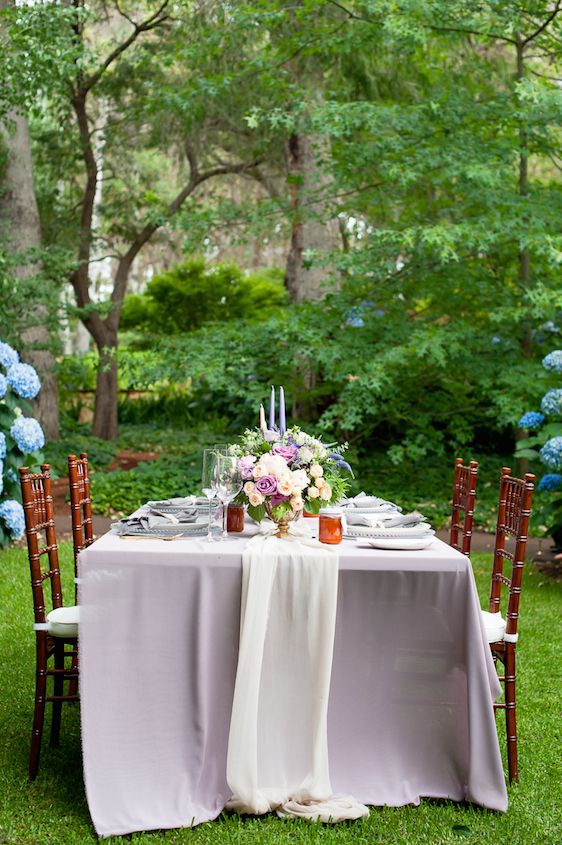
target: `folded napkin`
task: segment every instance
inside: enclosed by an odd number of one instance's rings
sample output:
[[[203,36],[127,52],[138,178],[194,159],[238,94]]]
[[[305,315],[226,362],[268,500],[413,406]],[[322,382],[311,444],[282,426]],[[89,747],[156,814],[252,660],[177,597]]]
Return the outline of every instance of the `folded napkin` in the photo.
[[[196,522],[198,513],[196,508],[187,509],[170,513],[161,513],[153,508],[141,512],[120,520],[116,525],[118,527],[113,530],[136,528],[140,528],[144,530],[151,530],[155,528],[163,526],[178,525]]]
[[[400,512],[403,509],[394,503],[375,496],[369,496],[363,492],[354,497],[342,499],[339,505],[347,510],[357,508],[364,509],[368,508],[369,510],[374,509],[382,511],[396,511]]]
[[[410,513],[404,514],[396,512],[356,513],[351,510],[345,512],[345,517],[348,525],[356,525],[367,526],[375,528],[392,528],[400,526],[406,527],[419,525],[424,522],[425,518],[422,514],[416,511]]]
[[[151,508],[169,507],[190,508],[196,505],[201,498],[193,495],[186,497],[173,497],[168,499],[156,501],[148,501],[147,506]],[[201,499],[205,502],[208,503],[208,499]]]

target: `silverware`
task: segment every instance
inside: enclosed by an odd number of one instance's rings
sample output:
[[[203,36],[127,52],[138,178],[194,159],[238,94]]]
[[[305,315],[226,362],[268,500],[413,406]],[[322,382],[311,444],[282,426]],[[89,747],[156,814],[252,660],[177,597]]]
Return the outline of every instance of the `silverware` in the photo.
[[[155,539],[167,541],[170,541],[178,539],[184,536],[182,533],[171,535],[155,535],[151,534],[143,535],[119,535],[121,539],[126,540],[138,540]]]

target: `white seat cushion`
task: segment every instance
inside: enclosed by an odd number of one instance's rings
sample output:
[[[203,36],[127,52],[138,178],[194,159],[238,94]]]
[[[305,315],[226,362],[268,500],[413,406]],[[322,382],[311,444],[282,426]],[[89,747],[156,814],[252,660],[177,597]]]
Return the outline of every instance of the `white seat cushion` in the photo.
[[[501,617],[501,612],[493,613],[481,610],[482,615],[486,632],[487,640],[490,643],[498,642],[504,640],[506,625],[506,621]]]
[[[48,632],[51,636],[65,638],[74,638],[78,636],[79,610],[79,606],[66,606],[52,610],[47,616]]]

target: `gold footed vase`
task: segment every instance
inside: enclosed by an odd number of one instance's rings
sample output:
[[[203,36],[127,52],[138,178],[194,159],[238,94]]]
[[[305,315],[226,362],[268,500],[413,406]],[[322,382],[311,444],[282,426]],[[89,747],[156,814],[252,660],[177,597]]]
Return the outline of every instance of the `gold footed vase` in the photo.
[[[280,519],[274,512],[275,510],[268,501],[265,505],[266,512],[269,518],[276,524],[277,528],[273,536],[283,539],[288,535],[289,529],[289,524],[299,519],[302,515],[303,511],[286,511]]]

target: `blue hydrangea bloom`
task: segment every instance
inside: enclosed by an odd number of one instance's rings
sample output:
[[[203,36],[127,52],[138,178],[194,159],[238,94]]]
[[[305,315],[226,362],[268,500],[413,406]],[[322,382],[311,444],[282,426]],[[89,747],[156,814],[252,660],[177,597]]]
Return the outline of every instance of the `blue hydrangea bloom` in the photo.
[[[8,386],[8,382],[5,376],[4,375],[0,373],[0,399],[1,399],[5,396]]]
[[[562,371],[562,350],[554,350],[545,356],[542,362],[545,369],[556,372],[561,373]]]
[[[544,415],[539,412],[530,411],[525,413],[518,422],[518,426],[530,430],[537,430],[545,421]]]
[[[541,402],[541,409],[545,414],[552,415],[557,415],[562,413],[562,391],[561,387],[556,389],[551,389],[546,393]]]
[[[14,469],[10,467],[7,471],[6,474],[7,478],[13,482],[17,482],[19,479],[18,480],[18,475]]]
[[[0,494],[2,493],[3,489],[3,463],[0,459]]]
[[[556,436],[558,437],[551,438],[541,449],[539,453],[542,462],[551,469],[558,470],[562,470],[562,436]]]
[[[41,387],[40,381],[36,371],[30,364],[18,363],[9,368],[7,374],[7,381],[16,393],[18,395],[23,398],[32,399],[36,397]]]
[[[13,349],[9,344],[0,341],[0,363],[3,367],[7,369],[15,364],[19,362],[19,356],[16,350]]]
[[[30,454],[42,449],[45,443],[45,439],[43,431],[38,421],[32,418],[28,418],[23,416],[18,416],[12,425],[10,433],[20,451],[25,454]]]
[[[558,490],[562,485],[562,475],[555,473],[551,473],[549,474],[545,474],[541,479],[538,485],[538,490],[552,492]]]
[[[3,519],[8,529],[13,537],[18,540],[23,536],[25,528],[25,519],[22,505],[18,501],[8,499],[0,502],[0,519]]]
[[[4,433],[0,431],[0,459],[1,459],[5,458],[7,450],[6,443],[6,438]]]

